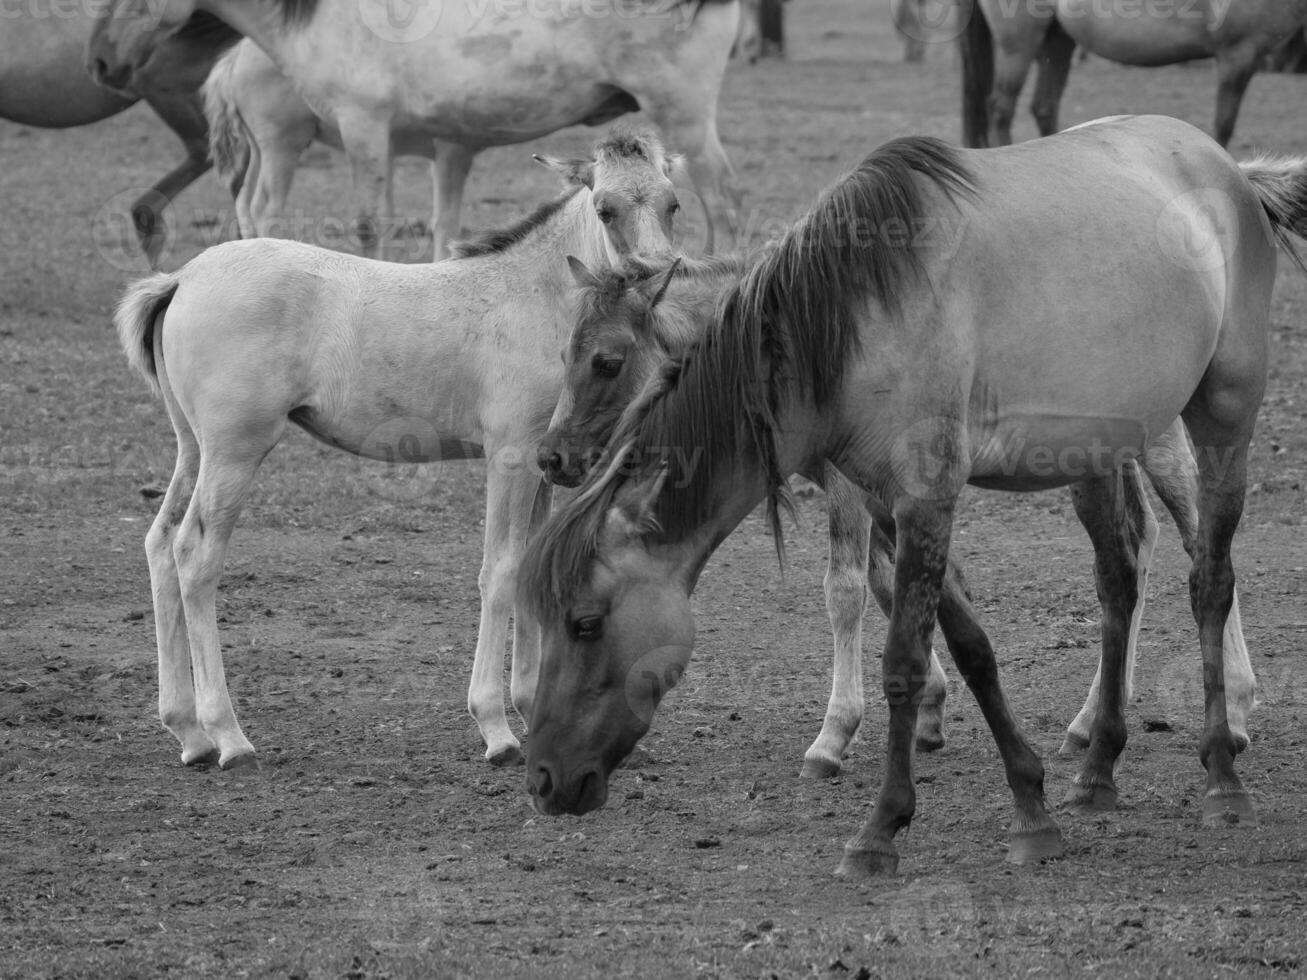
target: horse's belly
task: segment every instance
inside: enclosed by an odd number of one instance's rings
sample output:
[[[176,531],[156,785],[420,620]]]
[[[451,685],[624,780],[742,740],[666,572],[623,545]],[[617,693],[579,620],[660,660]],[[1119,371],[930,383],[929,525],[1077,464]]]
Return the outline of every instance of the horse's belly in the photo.
[[[1173,0],[1167,3],[1155,4],[1139,0],[1127,0],[1109,15],[1101,15],[1104,0],[1065,0],[1059,5],[1058,22],[1077,43],[1090,52],[1120,64],[1140,66],[1160,66],[1206,57],[1213,55],[1204,2],[1198,0]]]
[[[589,82],[581,82],[562,88],[492,86],[441,99],[402,120],[403,127],[423,130],[434,138],[473,145],[497,145],[517,143],[544,136],[568,125],[605,121],[638,108],[638,104],[613,87]]]

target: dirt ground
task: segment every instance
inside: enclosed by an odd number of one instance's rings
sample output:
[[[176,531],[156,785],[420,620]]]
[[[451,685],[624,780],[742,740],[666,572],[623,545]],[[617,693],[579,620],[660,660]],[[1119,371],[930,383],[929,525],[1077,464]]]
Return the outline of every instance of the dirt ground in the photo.
[[[161,406],[127,370],[108,322],[113,302],[140,268],[115,244],[114,207],[179,152],[158,122],[139,108],[109,123],[60,134],[0,124],[0,663],[0,975],[7,977],[829,977],[989,975],[1242,976],[1307,972],[1307,843],[1303,843],[1307,676],[1297,659],[1307,638],[1307,277],[1283,265],[1273,308],[1271,380],[1252,459],[1252,489],[1237,546],[1245,628],[1261,686],[1241,770],[1262,817],[1257,829],[1202,829],[1199,667],[1182,551],[1168,522],[1155,566],[1116,813],[1090,818],[1061,814],[1067,857],[1020,870],[1003,864],[1010,799],[993,744],[969,695],[953,680],[944,751],[918,760],[918,809],[897,878],[852,884],[832,877],[842,844],[864,820],[879,779],[884,711],[876,695],[841,779],[799,781],[800,756],[819,728],[829,684],[829,633],[820,589],[826,550],[821,496],[804,496],[783,576],[755,516],[718,551],[697,593],[698,651],[683,684],[659,713],[643,765],[616,773],[608,808],[575,820],[534,815],[519,770],[490,769],[464,702],[475,636],[484,469],[460,463],[411,479],[330,451],[296,433],[265,463],[227,565],[219,606],[233,699],[263,762],[258,777],[184,768],[155,714],[154,641],[143,537],[157,502],[141,494],[170,473],[173,441]],[[721,102],[721,132],[748,192],[747,229],[761,237],[800,214],[820,187],[884,139],[910,132],[957,136],[957,67],[946,45],[919,66],[904,66],[883,4],[809,0],[790,6],[790,60],[733,68]],[[969,494],[954,540],[1000,654],[1003,680],[1029,736],[1047,761],[1049,799],[1059,801],[1076,766],[1056,751],[1094,671],[1098,616],[1087,545],[1064,494],[1006,495]],[[1207,124],[1215,85],[1210,65],[1131,71],[1093,59],[1075,68],[1063,110],[1066,125],[1112,112],[1157,110]],[[493,227],[554,192],[528,152],[584,153],[594,133],[575,129],[538,144],[485,153],[469,189],[468,227]],[[1307,152],[1307,79],[1260,76],[1253,83],[1233,149]],[[231,233],[231,206],[211,176],[177,202],[170,268]],[[343,161],[314,150],[292,199],[305,238],[313,238],[347,186]],[[428,208],[422,167],[403,165],[401,205],[416,218]],[[882,621],[868,616],[870,691]]]

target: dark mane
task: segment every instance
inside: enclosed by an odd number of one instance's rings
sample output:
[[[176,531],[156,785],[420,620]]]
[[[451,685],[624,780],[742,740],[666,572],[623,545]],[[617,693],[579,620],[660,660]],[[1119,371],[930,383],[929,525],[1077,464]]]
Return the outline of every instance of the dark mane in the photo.
[[[289,28],[305,27],[314,17],[318,8],[319,0],[275,0],[276,5],[280,8],[283,25]]]
[[[541,205],[509,227],[502,229],[483,232],[472,238],[453,243],[451,247],[452,258],[463,259],[484,256],[505,251],[526,238],[533,232],[553,219],[558,213],[582,188],[578,186],[570,188],[558,197]]]
[[[196,10],[173,36],[176,40],[222,51],[234,46],[243,36],[223,20],[205,11]]]
[[[717,502],[713,496],[749,463],[761,466],[768,477],[769,511],[779,553],[782,547],[779,513],[785,483],[776,458],[776,425],[785,405],[806,397],[819,409],[837,393],[847,365],[859,352],[859,317],[874,302],[891,321],[900,311],[907,291],[921,275],[923,255],[914,249],[910,232],[924,216],[923,178],[951,199],[974,191],[973,179],[953,148],[935,139],[916,137],[886,143],[821,196],[817,204],[722,297],[706,335],[663,394],[623,419],[609,444],[613,460],[603,472],[594,472],[576,499],[548,522],[528,549],[522,569],[522,596],[544,623],[555,619],[587,579],[607,513],[624,485],[644,480],[665,465],[669,473],[655,506],[656,541],[681,541],[707,519]]]

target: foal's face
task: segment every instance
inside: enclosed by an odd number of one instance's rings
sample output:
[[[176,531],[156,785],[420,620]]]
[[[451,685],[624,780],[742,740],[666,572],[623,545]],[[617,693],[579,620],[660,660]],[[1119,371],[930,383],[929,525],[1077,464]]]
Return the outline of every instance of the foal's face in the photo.
[[[637,304],[623,303],[610,315],[581,319],[563,355],[565,369],[564,386],[551,423],[538,449],[538,464],[551,482],[568,487],[578,486],[588,471],[598,462],[622,414],[668,356],[650,329],[645,311]]]
[[[603,226],[610,265],[616,267],[628,256],[638,256],[652,259],[669,258],[673,252],[672,236],[674,217],[681,207],[670,178],[671,166],[653,161],[625,159],[619,163],[596,162],[593,172],[592,198],[596,216]]]
[[[148,72],[162,43],[185,24],[195,10],[194,0],[111,0],[102,9],[93,26],[87,50],[87,69],[95,80],[101,84],[116,89],[129,89],[138,75]]]
[[[647,731],[661,699],[679,679],[690,659],[694,629],[687,585],[664,562],[653,557],[637,536],[609,528],[586,585],[552,623],[543,625],[540,670],[526,751],[527,784],[537,810],[547,814],[582,814],[606,803],[608,779]]]

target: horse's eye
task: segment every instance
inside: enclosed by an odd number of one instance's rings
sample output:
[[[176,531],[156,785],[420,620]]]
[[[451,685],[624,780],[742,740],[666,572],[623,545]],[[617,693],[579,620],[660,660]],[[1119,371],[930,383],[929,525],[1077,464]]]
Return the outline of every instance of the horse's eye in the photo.
[[[602,636],[603,616],[587,616],[574,621],[572,628],[574,639],[581,641],[593,641],[598,639]]]
[[[681,208],[680,202],[674,198],[667,208],[667,212],[669,215],[673,215],[679,212]]]
[[[606,225],[612,222],[616,216],[615,211],[608,207],[602,207],[597,210],[597,215],[600,221]]]
[[[624,364],[624,358],[601,355],[597,355],[593,358],[592,365],[595,374],[601,378],[610,379],[616,378],[620,373]]]

